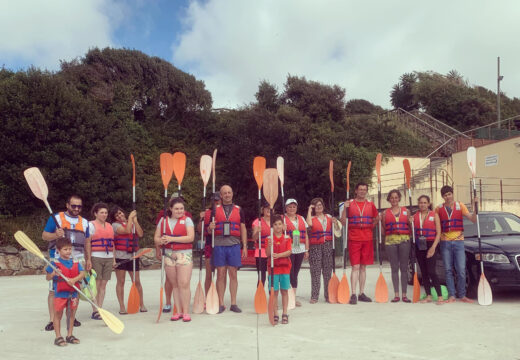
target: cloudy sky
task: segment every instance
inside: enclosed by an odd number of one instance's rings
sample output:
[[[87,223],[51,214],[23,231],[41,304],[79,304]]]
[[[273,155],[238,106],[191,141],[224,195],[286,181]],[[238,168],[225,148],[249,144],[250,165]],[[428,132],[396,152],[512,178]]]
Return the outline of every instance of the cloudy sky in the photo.
[[[346,89],[347,99],[362,98],[384,107],[389,108],[389,91],[404,72],[432,70],[443,74],[455,68],[470,82],[496,90],[497,56],[501,56],[501,71],[504,77],[500,87],[509,97],[520,97],[520,47],[518,40],[520,32],[520,2],[513,0],[490,1],[480,0],[391,1],[309,0],[211,0],[201,1],[173,0],[0,0],[0,65],[13,70],[24,69],[31,65],[52,70],[58,70],[60,60],[69,60],[83,55],[92,47],[122,47],[136,49],[172,62],[177,67],[203,80],[213,96],[215,107],[237,107],[253,101],[259,82],[264,79],[282,88],[288,74],[301,76],[328,84],[338,84]]]

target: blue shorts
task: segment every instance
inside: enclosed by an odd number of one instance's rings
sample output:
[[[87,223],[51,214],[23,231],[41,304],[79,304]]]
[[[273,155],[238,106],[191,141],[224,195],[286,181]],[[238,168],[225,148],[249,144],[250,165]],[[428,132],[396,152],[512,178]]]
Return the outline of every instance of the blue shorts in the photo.
[[[274,277],[274,290],[277,291],[281,288],[283,290],[289,290],[291,286],[290,281],[290,274],[275,274]],[[269,274],[269,279],[268,283],[269,283],[268,287],[268,291],[270,290],[271,286],[271,277]]]
[[[212,257],[212,262],[213,266],[217,267],[228,266],[237,267],[237,268],[241,267],[241,251],[240,244],[236,244],[231,246],[215,246],[213,250]]]

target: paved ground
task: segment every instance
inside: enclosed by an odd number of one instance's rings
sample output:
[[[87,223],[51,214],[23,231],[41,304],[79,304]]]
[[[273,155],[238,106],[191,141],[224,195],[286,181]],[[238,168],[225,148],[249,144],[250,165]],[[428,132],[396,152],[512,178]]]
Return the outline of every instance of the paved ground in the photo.
[[[0,299],[0,332],[2,359],[48,359],[52,357],[72,356],[76,359],[130,359],[146,358],[151,359],[301,359],[320,358],[388,359],[520,359],[520,292],[496,293],[493,305],[488,307],[458,303],[440,306],[429,304],[360,304],[356,306],[325,304],[322,297],[317,305],[308,304],[310,292],[310,276],[305,268],[300,275],[300,295],[304,306],[290,312],[290,324],[271,327],[265,314],[258,316],[254,313],[253,302],[257,272],[247,270],[239,272],[239,304],[245,312],[238,314],[227,311],[220,315],[193,315],[191,323],[171,322],[164,315],[159,324],[155,323],[159,299],[159,271],[154,270],[142,272],[146,304],[151,312],[141,314],[120,316],[126,327],[122,335],[115,335],[100,321],[89,320],[90,307],[81,301],[78,318],[84,324],[75,330],[75,335],[83,341],[81,345],[58,348],[53,345],[54,333],[44,331],[43,327],[47,321],[46,296],[47,284],[42,276],[0,277],[0,287],[3,295]],[[109,284],[104,308],[116,314],[118,309],[115,293],[115,278]],[[368,274],[367,294],[372,297],[379,267],[371,267]],[[193,291],[198,280],[198,271],[194,271],[192,282]],[[390,269],[385,267],[385,277],[390,286]]]

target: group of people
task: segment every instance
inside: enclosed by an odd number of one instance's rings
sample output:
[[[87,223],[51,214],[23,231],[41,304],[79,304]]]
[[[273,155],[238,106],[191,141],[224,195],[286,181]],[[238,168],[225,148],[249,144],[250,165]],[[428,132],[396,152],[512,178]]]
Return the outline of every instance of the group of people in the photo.
[[[340,223],[347,227],[348,252],[352,268],[351,277],[352,293],[349,303],[355,305],[358,301],[372,302],[365,293],[366,266],[373,264],[374,256],[373,230],[379,222],[384,235],[386,253],[390,262],[395,296],[391,302],[410,302],[407,296],[407,268],[411,250],[413,245],[421,269],[426,296],[423,302],[432,302],[431,288],[439,294],[437,304],[442,304],[440,284],[435,271],[435,255],[439,248],[445,265],[449,304],[459,298],[464,302],[474,302],[466,297],[463,216],[475,222],[476,218],[464,205],[453,198],[453,188],[445,185],[440,191],[445,202],[432,211],[429,196],[421,195],[418,200],[419,209],[413,216],[407,208],[399,206],[401,195],[398,189],[390,191],[387,198],[391,206],[382,213],[367,199],[368,185],[360,182],[355,188],[355,198],[341,204],[339,218],[327,214],[323,198],[313,198],[305,218],[298,214],[298,201],[292,198],[285,201],[283,215],[272,215],[267,202],[262,203],[262,216],[252,222],[252,236],[256,241],[256,264],[260,274],[259,281],[265,282],[270,257],[274,258],[273,289],[282,293],[282,324],[288,324],[287,301],[289,288],[296,293],[300,268],[304,260],[309,260],[311,279],[311,305],[318,302],[323,277],[324,299],[328,302],[328,285],[333,269],[333,232],[341,227]],[[59,346],[80,343],[72,334],[72,328],[81,324],[74,318],[78,295],[71,285],[82,280],[86,273],[93,269],[96,273],[96,303],[102,307],[107,284],[115,268],[117,282],[116,291],[121,316],[126,314],[124,299],[124,284],[126,273],[134,274],[134,266],[130,260],[138,248],[138,238],[144,236],[135,209],[126,217],[124,210],[116,206],[109,209],[105,203],[96,203],[91,210],[93,219],[89,222],[81,216],[82,199],[74,194],[66,201],[66,211],[51,215],[41,237],[49,243],[49,255],[58,269],[70,279],[67,283],[60,280],[52,267],[47,268],[47,278],[50,282],[48,302],[50,321],[44,329],[56,331],[55,344]],[[242,266],[241,259],[247,257],[247,230],[243,209],[233,202],[233,189],[225,184],[213,195],[210,207],[201,213],[196,227],[182,197],[174,196],[169,201],[166,214],[158,215],[154,237],[157,257],[164,261],[166,277],[165,289],[166,301],[163,312],[172,312],[171,321],[190,322],[190,283],[193,265],[193,244],[196,230],[205,237],[205,292],[209,290],[214,270],[217,275],[216,286],[219,302],[219,313],[225,312],[224,296],[228,279],[231,298],[230,311],[238,313],[242,311],[237,305],[238,269]],[[135,283],[140,295],[140,312],[146,312],[139,274],[139,262],[135,264]],[[67,336],[63,340],[59,325],[64,309],[67,313]],[[100,320],[100,315],[93,306],[92,319]],[[453,268],[457,271],[456,289]],[[172,293],[175,306],[172,310]],[[276,312],[275,323],[280,318]]]

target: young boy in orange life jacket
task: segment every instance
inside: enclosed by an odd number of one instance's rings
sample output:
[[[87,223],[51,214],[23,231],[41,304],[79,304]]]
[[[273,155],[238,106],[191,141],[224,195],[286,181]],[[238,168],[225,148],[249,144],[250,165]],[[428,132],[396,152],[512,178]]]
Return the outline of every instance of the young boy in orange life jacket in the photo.
[[[283,309],[282,318],[282,324],[288,324],[288,316],[287,312],[288,308],[288,291],[290,288],[290,280],[291,262],[290,258],[292,251],[292,239],[284,234],[283,230],[284,226],[281,216],[275,214],[271,219],[273,230],[273,240],[269,236],[268,245],[266,248],[266,254],[268,258],[268,274],[271,273],[270,263],[271,249],[271,244],[273,247],[272,255],[274,260],[274,291],[275,303],[278,304],[278,293],[281,288],[282,295],[282,305]],[[274,316],[275,324],[278,324],[278,307],[276,304]],[[269,274],[269,290],[271,287],[271,277]]]
[[[73,324],[79,301],[78,292],[71,286],[76,285],[79,289],[80,281],[85,277],[85,272],[82,266],[71,258],[72,252],[72,244],[68,238],[60,238],[56,240],[56,248],[59,254],[59,259],[52,262],[56,270],[49,266],[46,269],[46,280],[48,281],[54,278],[54,290],[55,294],[54,299],[54,315],[53,324],[56,336],[54,344],[61,347],[67,345],[67,343],[74,344],[79,344],[80,341],[72,334],[74,328]],[[67,334],[65,341],[61,334],[61,321],[64,309],[70,306],[70,322]],[[58,275],[58,271],[70,280],[65,281],[62,277]]]

